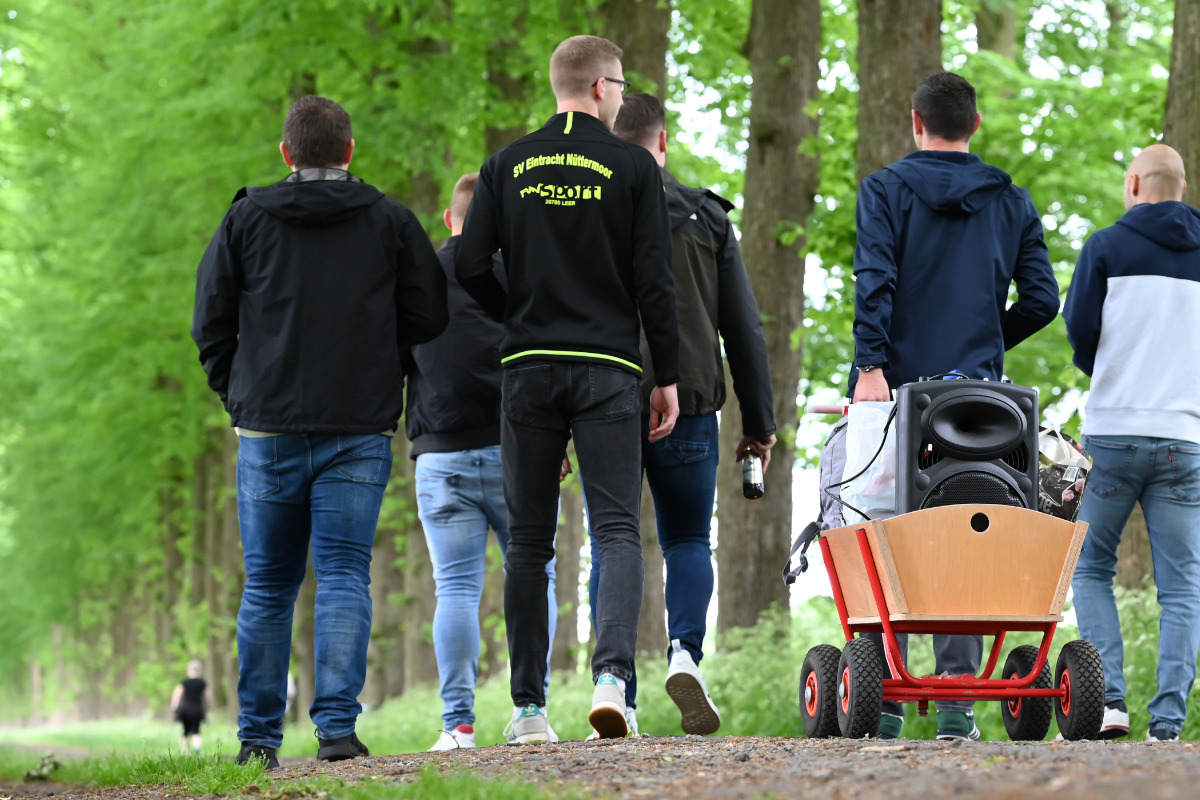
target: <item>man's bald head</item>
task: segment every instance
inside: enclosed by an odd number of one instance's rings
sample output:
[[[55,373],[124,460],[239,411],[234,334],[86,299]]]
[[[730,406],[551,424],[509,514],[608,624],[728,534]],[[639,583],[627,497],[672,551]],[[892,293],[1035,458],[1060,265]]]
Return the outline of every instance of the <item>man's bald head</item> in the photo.
[[[1138,204],[1182,200],[1186,187],[1184,162],[1176,150],[1167,145],[1155,144],[1143,149],[1130,165],[1126,173],[1124,193],[1126,209]]]

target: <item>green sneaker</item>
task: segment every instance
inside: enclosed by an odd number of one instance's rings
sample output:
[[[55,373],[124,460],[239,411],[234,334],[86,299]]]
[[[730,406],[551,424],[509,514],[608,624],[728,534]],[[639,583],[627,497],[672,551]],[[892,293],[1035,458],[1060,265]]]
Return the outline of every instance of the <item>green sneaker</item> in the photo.
[[[937,710],[938,726],[937,739],[946,741],[960,739],[979,740],[981,735],[979,730],[975,724],[973,712],[941,711]]]
[[[904,720],[902,716],[895,715],[888,713],[883,713],[877,734],[874,738],[885,740],[896,739],[900,738]]]

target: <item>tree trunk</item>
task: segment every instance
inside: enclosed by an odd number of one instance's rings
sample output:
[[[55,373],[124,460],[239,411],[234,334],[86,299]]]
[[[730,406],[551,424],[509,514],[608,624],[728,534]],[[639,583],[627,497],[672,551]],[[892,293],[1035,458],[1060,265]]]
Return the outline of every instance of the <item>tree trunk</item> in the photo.
[[[1130,589],[1141,589],[1151,584],[1153,577],[1153,563],[1147,527],[1141,504],[1137,503],[1124,528],[1118,550],[1117,570],[1114,584]]]
[[[510,27],[510,36],[494,40],[487,47],[487,76],[489,84],[499,92],[498,105],[488,117],[488,124],[485,130],[485,146],[487,155],[494,153],[525,134],[533,93],[533,89],[527,65],[519,62],[524,56],[525,51],[520,45],[520,39],[525,35],[528,0],[523,0],[517,9],[515,0],[509,7],[517,12]]]
[[[774,395],[774,409],[779,438],[767,478],[771,485],[763,499],[753,502],[742,499],[740,473],[733,467],[733,449],[741,435],[741,414],[735,402],[727,403],[722,413],[720,442],[723,457],[718,474],[718,630],[750,626],[773,602],[787,607],[788,592],[778,575],[791,541],[793,446],[801,354],[792,344],[793,334],[802,324],[804,261],[797,256],[802,240],[785,244],[778,233],[782,227],[803,225],[811,211],[818,173],[817,159],[798,155],[801,140],[818,132],[816,119],[800,111],[818,92],[821,5],[819,0],[754,0],[751,15],[749,50],[753,87],[746,175],[742,249],[763,317]]]
[[[911,96],[924,77],[942,70],[941,55],[942,0],[859,0],[858,81],[859,85],[858,142],[858,180],[908,154],[914,149],[911,120]]]
[[[987,0],[981,3],[976,16],[977,41],[979,49],[992,51],[1012,61],[1015,56],[1015,8],[1013,2],[1007,2],[1001,10],[995,10]]]
[[[665,651],[667,644],[664,568],[665,564],[661,548],[658,541],[656,520],[653,503],[647,482],[643,480],[641,511],[641,531],[644,571],[643,596],[637,638],[637,652],[659,654]]]
[[[1200,204],[1200,0],[1176,0],[1173,30],[1172,51],[1166,102],[1163,142],[1175,148],[1183,158],[1189,188],[1184,199],[1194,205]]]
[[[600,9],[606,37],[623,49],[622,65],[626,79],[634,82],[631,91],[644,91],[665,100],[667,75],[666,70],[666,56],[671,15],[670,4],[661,0],[607,0]]]
[[[551,652],[551,671],[567,670],[575,671],[578,648],[578,618],[581,571],[581,550],[583,543],[582,498],[577,483],[563,488],[560,494],[562,519],[558,529],[556,583],[556,597],[559,613],[556,633]]]

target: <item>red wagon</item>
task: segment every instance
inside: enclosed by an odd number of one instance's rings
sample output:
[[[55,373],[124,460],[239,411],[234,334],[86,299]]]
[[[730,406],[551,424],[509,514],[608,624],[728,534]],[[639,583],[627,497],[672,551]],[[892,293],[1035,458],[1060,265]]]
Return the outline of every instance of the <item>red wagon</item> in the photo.
[[[1020,507],[954,504],[825,531],[819,540],[847,644],[842,650],[823,644],[810,649],[801,669],[799,705],[804,727],[810,737],[846,736],[853,739],[875,734],[881,721],[883,701],[917,702],[920,715],[926,715],[930,700],[1000,700],[1007,735],[1014,740],[1044,740],[1053,715],[1065,740],[1085,739],[1098,734],[1104,714],[1104,677],[1099,653],[1091,643],[1079,639],[1063,645],[1052,678],[1047,657],[1087,527]],[[993,635],[991,652],[981,675],[914,677],[900,657],[896,637],[901,632]],[[999,677],[992,679],[1007,631],[1042,631],[1041,647],[1019,646],[1009,653]],[[875,642],[855,635],[881,631],[890,677],[885,676]]]

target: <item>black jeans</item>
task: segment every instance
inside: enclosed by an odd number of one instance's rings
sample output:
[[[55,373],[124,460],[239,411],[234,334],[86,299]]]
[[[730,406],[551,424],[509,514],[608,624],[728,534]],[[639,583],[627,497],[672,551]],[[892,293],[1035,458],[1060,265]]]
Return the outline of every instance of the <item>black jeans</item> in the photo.
[[[524,361],[503,370],[501,452],[510,536],[505,568],[505,616],[511,668],[511,694],[515,706],[544,705],[546,654],[549,649],[546,565],[553,556],[559,493],[558,475],[569,438],[573,437],[589,515],[590,535],[595,538],[602,557],[595,613],[597,640],[592,662],[593,678],[607,672],[627,681],[632,675],[643,582],[642,550],[640,536],[641,451],[638,376],[625,370],[586,362]]]

